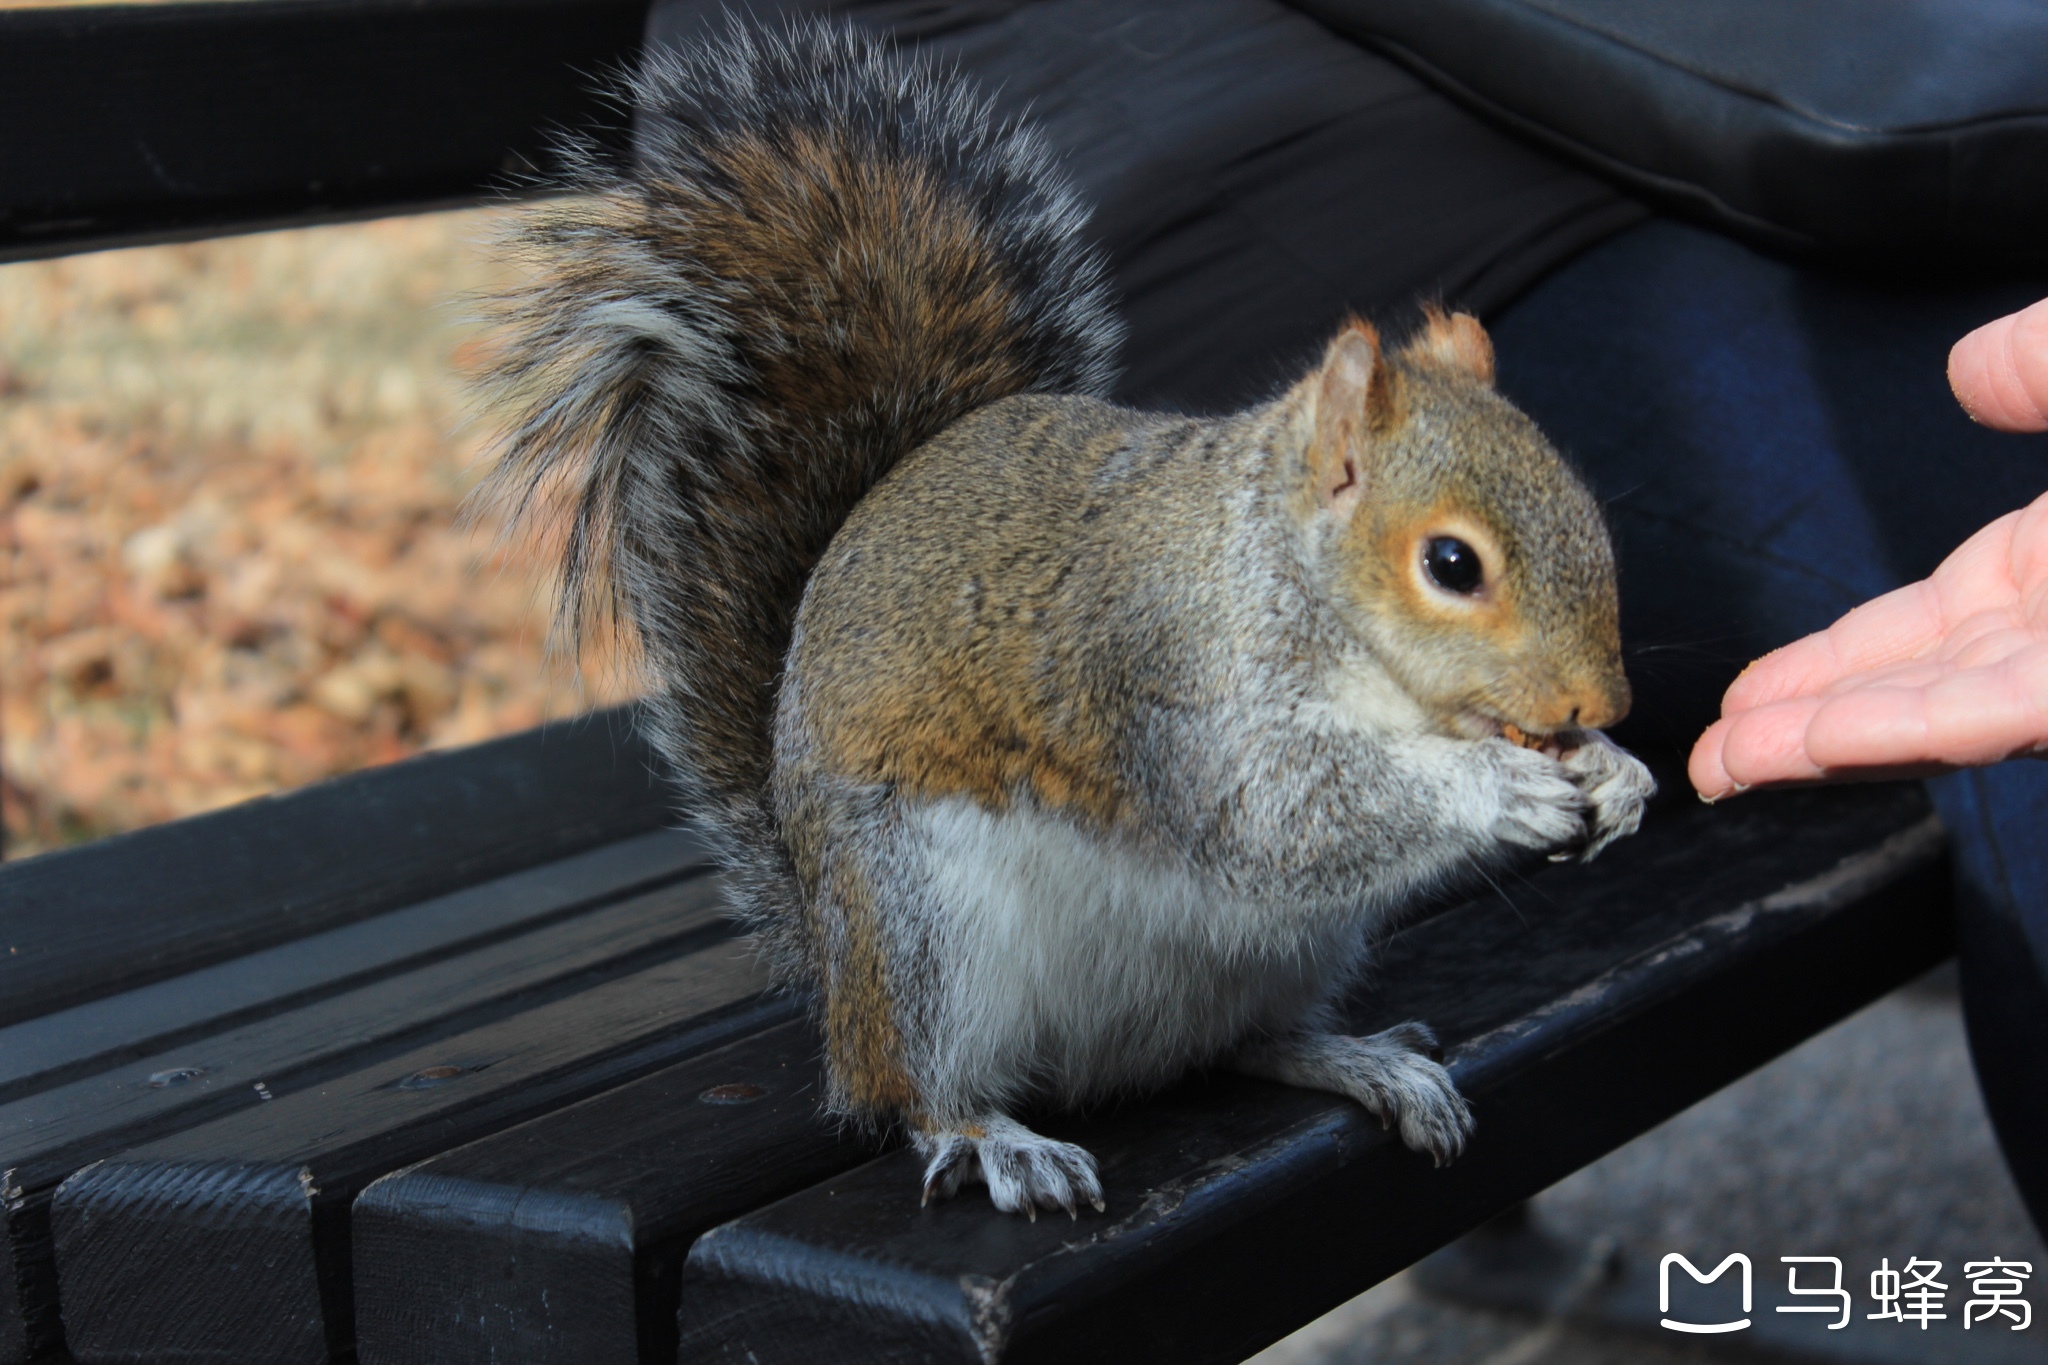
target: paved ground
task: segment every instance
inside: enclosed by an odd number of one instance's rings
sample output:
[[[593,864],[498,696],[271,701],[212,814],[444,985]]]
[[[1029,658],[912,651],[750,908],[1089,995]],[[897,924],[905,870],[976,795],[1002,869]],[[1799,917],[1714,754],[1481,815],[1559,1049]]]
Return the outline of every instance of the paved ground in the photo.
[[[1850,1365],[2015,1365],[2048,1361],[2048,1316],[2016,1333],[2007,1322],[1961,1327],[1965,1262],[2000,1257],[2033,1265],[2025,1299],[2048,1315],[2048,1250],[2028,1223],[1997,1151],[1975,1089],[1951,980],[1939,974],[1891,996],[1538,1197],[1529,1227],[1490,1244],[1544,1273],[1511,1281],[1466,1251],[1387,1282],[1255,1358],[1255,1365],[1661,1365],[1802,1360]],[[1707,1271],[1730,1252],[1744,1252],[1756,1268],[1752,1328],[1706,1339],[1660,1329],[1655,1276],[1666,1252],[1679,1252]],[[1870,1271],[1916,1258],[1942,1261],[1948,1317],[1926,1327],[1871,1320]],[[1781,1256],[1835,1256],[1843,1260],[1853,1317],[1846,1330],[1828,1331],[1828,1315],[1779,1315],[1772,1310],[1789,1302]],[[1801,1285],[1827,1282],[1827,1267],[1801,1271]]]

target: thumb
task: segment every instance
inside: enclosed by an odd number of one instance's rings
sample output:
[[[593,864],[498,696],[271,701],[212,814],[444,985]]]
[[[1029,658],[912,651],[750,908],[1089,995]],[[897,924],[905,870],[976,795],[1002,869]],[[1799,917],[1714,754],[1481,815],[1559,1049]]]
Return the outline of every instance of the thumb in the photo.
[[[1969,333],[1951,349],[1948,376],[1955,396],[1973,419],[1985,425],[2008,431],[2048,431],[2048,299],[2019,312],[2002,317]]]

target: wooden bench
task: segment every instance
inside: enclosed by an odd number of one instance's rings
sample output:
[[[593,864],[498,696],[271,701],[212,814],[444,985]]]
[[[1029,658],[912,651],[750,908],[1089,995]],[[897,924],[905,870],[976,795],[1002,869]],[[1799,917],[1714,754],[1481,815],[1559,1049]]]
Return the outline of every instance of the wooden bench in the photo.
[[[1233,1362],[1624,1142],[1940,960],[1952,949],[1942,831],[1917,786],[1774,794],[1709,811],[1675,788],[1642,832],[1589,865],[1545,866],[1491,894],[1422,914],[1387,941],[1378,975],[1346,1007],[1360,1031],[1416,1017],[1436,1027],[1480,1124],[1466,1157],[1437,1171],[1344,1100],[1238,1078],[1196,1077],[1155,1098],[1043,1123],[1102,1157],[1107,1213],[1030,1222],[997,1214],[976,1194],[924,1210],[911,1155],[844,1140],[816,1117],[817,1049],[798,1002],[770,995],[737,940],[699,843],[678,830],[628,715],[613,713],[0,867],[0,1180],[12,1274],[0,1275],[0,1363],[74,1355],[81,1361],[692,1361]],[[233,4],[0,13],[0,124],[50,135],[0,140],[0,250],[14,255],[473,200],[514,166],[546,164],[546,127],[598,118],[587,74],[631,55],[642,11],[606,0],[247,0]],[[178,111],[142,129],[134,110]]]
[[[1438,1027],[1481,1124],[1468,1156],[1439,1172],[1339,1099],[1230,1077],[1199,1078],[1155,1099],[1049,1125],[1102,1155],[1110,1211],[1077,1222],[1004,1218],[975,1197],[920,1210],[913,1158],[844,1141],[816,1118],[816,1045],[794,1002],[762,994],[694,840],[668,829],[641,750],[612,717],[421,760],[0,869],[10,1022],[0,1034],[0,1140],[16,1298],[0,1301],[9,1361],[68,1337],[79,1359],[320,1360],[357,1342],[364,1361],[674,1359],[679,1329],[686,1359],[854,1359],[1233,1361],[1651,1126],[1944,957],[1949,948],[1941,833],[1917,788],[1888,786],[1772,796],[1723,811],[1669,802],[1644,833],[1588,866],[1564,865],[1410,924],[1386,944],[1379,981],[1350,1004],[1360,1030],[1415,1016]]]

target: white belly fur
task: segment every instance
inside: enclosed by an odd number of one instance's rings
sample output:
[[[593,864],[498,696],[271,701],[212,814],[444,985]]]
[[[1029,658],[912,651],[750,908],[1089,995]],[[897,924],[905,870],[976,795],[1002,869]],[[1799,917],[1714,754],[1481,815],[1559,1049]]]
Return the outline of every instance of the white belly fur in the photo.
[[[1282,1030],[1304,1019],[1359,962],[1369,914],[1361,907],[1334,913],[1245,903],[1189,869],[1170,867],[1100,840],[1056,817],[1020,806],[995,815],[963,799],[925,805],[912,816],[926,860],[941,1001],[913,1048],[913,1068],[934,1114],[967,1114],[1041,1095],[1069,1103],[1163,1083],[1258,1030]]]

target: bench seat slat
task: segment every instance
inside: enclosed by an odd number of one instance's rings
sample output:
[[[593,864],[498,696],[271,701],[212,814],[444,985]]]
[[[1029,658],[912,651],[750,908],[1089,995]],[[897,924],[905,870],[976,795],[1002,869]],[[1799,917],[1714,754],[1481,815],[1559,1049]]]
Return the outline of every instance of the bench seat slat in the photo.
[[[796,1021],[383,1178],[358,1197],[352,1215],[359,1358],[366,1365],[421,1365],[497,1359],[531,1365],[586,1365],[590,1361],[673,1360],[679,1276],[688,1247],[706,1228],[868,1160],[874,1149],[820,1120],[821,1044],[807,1022]]]
[[[79,1148],[117,1134],[128,1143],[224,1113],[263,1104],[259,1083],[276,1096],[360,1064],[380,1051],[388,1055],[422,1033],[454,1033],[485,1015],[515,1014],[607,976],[617,976],[728,934],[722,899],[710,878],[700,878],[600,908],[571,920],[392,975],[310,1004],[214,1034],[0,1106],[0,1159],[23,1183],[34,1184],[55,1168],[75,1169]]]
[[[509,937],[705,869],[706,853],[701,840],[685,832],[661,830],[147,986],[0,1028],[0,1104],[167,1046],[321,997],[391,972]]]
[[[650,753],[623,709],[444,754],[432,754],[195,818],[177,821],[0,866],[0,1026],[146,985],[674,823]],[[0,148],[29,141],[10,132]]]

